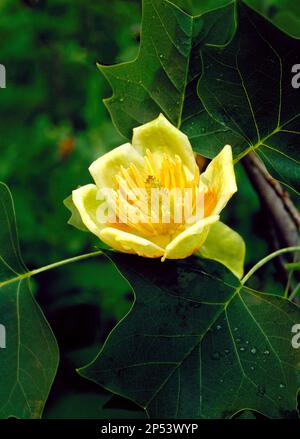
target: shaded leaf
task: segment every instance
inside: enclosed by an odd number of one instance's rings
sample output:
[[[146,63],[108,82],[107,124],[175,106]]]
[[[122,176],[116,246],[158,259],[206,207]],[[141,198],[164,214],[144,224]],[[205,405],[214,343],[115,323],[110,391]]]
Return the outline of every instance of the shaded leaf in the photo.
[[[205,111],[197,95],[196,87],[201,73],[200,48],[208,44],[222,45],[228,42],[232,36],[235,29],[234,13],[235,9],[235,2],[231,1],[227,6],[219,8],[212,12],[207,12],[198,17],[192,17],[167,0],[143,0],[143,9],[142,37],[139,55],[135,61],[111,66],[98,66],[113,88],[113,96],[105,101],[114,122],[120,132],[127,138],[131,138],[131,129],[137,126],[155,118],[159,113],[163,112],[173,124],[179,127],[183,125],[185,130],[191,135],[195,132],[197,138],[203,136],[203,131],[211,132],[212,138],[216,129],[224,132],[224,128],[216,123]]]
[[[141,419],[145,418],[145,413],[141,410],[135,410],[126,408],[112,407],[111,406],[112,395],[108,393],[90,392],[81,392],[77,393],[69,392],[67,394],[57,400],[51,407],[47,409],[44,418],[47,419]]]
[[[235,151],[236,161],[251,151],[256,151],[274,177],[298,191],[300,190],[300,102],[298,94],[291,84],[292,76],[291,70],[293,65],[300,63],[300,41],[292,38],[282,32],[246,5],[239,3],[238,10],[238,29],[232,41],[226,47],[220,48],[209,47],[204,48],[202,56],[204,71],[198,86],[198,92],[209,114],[222,125],[230,130],[227,134],[227,142],[232,144]]]
[[[232,1],[226,5],[218,1],[218,7],[212,10],[200,9],[201,15],[191,16],[176,6],[184,4],[176,0],[177,5],[165,0],[143,0],[142,40],[138,57],[132,62],[111,66],[98,66],[111,85],[114,95],[105,101],[114,122],[121,133],[130,140],[132,128],[154,119],[161,111],[175,125],[188,135],[195,150],[209,158],[214,157],[224,144],[231,144],[237,161],[254,149],[263,160],[273,176],[296,191],[300,191],[299,140],[300,102],[296,91],[291,84],[292,76],[291,69],[294,64],[300,63],[300,41],[285,34],[267,20],[241,2]],[[192,4],[188,11],[199,12]]]
[[[4,184],[0,182],[0,321],[6,328],[6,347],[0,350],[0,418],[5,418],[13,416],[19,418],[39,418],[41,414],[56,372],[58,361],[58,348],[53,334],[41,310],[31,294],[27,272],[20,254],[13,203],[9,189]]]
[[[89,365],[81,370],[81,374],[114,392],[134,401],[145,408],[152,418],[227,418],[246,408],[252,409],[274,418],[285,417],[296,410],[296,398],[300,376],[300,351],[291,347],[291,328],[300,318],[300,308],[283,298],[254,292],[242,287],[234,276],[220,264],[194,258],[187,260],[161,262],[109,252],[110,257],[134,289],[136,300],[130,312],[111,333],[98,357]]]

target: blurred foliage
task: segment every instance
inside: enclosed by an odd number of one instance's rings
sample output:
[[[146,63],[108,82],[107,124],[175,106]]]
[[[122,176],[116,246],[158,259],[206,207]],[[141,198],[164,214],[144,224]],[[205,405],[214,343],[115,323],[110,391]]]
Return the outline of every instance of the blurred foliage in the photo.
[[[141,0],[64,0],[2,0],[0,4],[0,62],[7,68],[7,88],[0,91],[0,147],[1,151],[0,179],[11,187],[16,206],[22,251],[28,267],[39,266],[93,249],[98,241],[89,234],[78,231],[67,225],[69,214],[62,202],[76,186],[91,182],[87,167],[97,157],[121,143],[122,139],[112,124],[101,99],[110,95],[109,86],[96,69],[96,61],[108,64],[134,59],[138,51],[141,10]],[[37,297],[56,334],[61,349],[62,361],[60,371],[53,389],[45,417],[61,416],[62,407],[73,406],[75,411],[81,410],[80,395],[85,395],[83,405],[98,404],[91,412],[97,417],[100,409],[109,399],[106,394],[98,400],[95,395],[99,388],[77,376],[75,369],[91,360],[112,327],[129,309],[132,299],[129,286],[108,262],[99,257],[97,260],[74,265],[42,275],[37,279],[36,291]],[[270,251],[264,237],[267,226],[256,195],[239,164],[237,168],[239,191],[222,219],[242,234],[247,242],[247,266],[251,265]],[[293,35],[300,37],[300,4],[292,0],[247,0],[256,8]],[[275,267],[271,263],[252,280],[253,286],[271,292],[279,288]],[[183,2],[176,3],[194,7],[198,0]],[[120,400],[114,406],[114,399],[109,407],[119,410]],[[218,0],[208,0],[209,6],[222,3]],[[205,9],[205,0],[201,7]]]
[[[297,38],[300,38],[300,2],[293,0],[246,0],[246,3],[253,7],[264,15],[270,19],[282,30]]]
[[[101,98],[107,93],[106,83],[100,77],[95,65],[99,58],[106,64],[134,56],[138,46],[136,36],[140,16],[139,1],[111,1],[109,11],[103,2],[95,1],[86,2],[77,0],[63,2],[53,1],[0,2],[0,40],[5,41],[0,50],[0,58],[7,68],[7,88],[1,91],[1,153],[0,175],[13,189],[19,214],[23,241],[30,244],[25,247],[25,259],[35,264],[42,264],[67,254],[81,251],[83,246],[89,246],[90,242],[86,235],[77,234],[70,228],[65,226],[68,214],[61,202],[76,185],[89,182],[88,166],[97,156],[117,145],[121,140],[113,127],[101,102]]]

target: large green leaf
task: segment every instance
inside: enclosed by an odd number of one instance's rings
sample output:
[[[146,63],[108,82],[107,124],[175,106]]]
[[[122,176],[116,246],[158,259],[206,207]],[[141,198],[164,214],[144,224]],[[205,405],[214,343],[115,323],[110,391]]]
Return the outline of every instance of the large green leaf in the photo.
[[[81,370],[81,374],[113,392],[131,399],[146,409],[150,417],[169,418],[219,418],[228,417],[245,408],[259,411],[270,417],[281,418],[292,415],[296,409],[296,397],[300,382],[300,351],[291,347],[291,328],[300,318],[300,308],[283,298],[254,292],[241,287],[237,279],[220,264],[195,258],[189,260],[160,262],[111,252],[109,256],[129,282],[134,290],[136,299],[132,309],[111,333],[99,355],[92,364]]]
[[[298,93],[292,86],[291,82],[292,76],[291,70],[293,65],[300,63],[300,41],[287,36],[266,20],[248,7],[240,3],[238,9],[238,29],[234,38],[226,47],[220,48],[209,47],[203,49],[202,56],[204,71],[198,86],[198,92],[208,112],[219,122],[231,130],[227,134],[228,143],[232,143],[239,159],[249,152],[255,150],[263,160],[273,176],[297,190],[300,191],[300,102]],[[235,143],[237,136],[239,140]]]
[[[121,133],[130,140],[132,128],[155,118],[161,111],[177,126],[189,136],[195,150],[211,159],[226,144],[231,143],[236,161],[252,150],[256,150],[274,177],[298,191],[300,178],[300,155],[299,140],[300,102],[297,91],[291,85],[292,74],[291,69],[294,64],[300,63],[300,41],[285,34],[267,20],[241,2],[232,1],[226,5],[221,0],[213,10],[207,10],[208,2],[201,8],[196,8],[193,1],[188,9],[181,1],[177,0],[175,5],[167,0],[144,0],[141,47],[137,59],[132,62],[111,66],[98,66],[111,85],[114,95],[105,101],[115,124]],[[179,5],[190,11],[200,11],[202,15],[192,16],[180,9]]]
[[[58,351],[56,342],[52,332],[41,310],[31,294],[27,272],[20,254],[13,203],[10,192],[4,184],[0,182],[0,323],[6,328],[6,347],[0,350],[0,418],[6,418],[12,416],[20,418],[39,418],[41,414],[56,372],[58,361]]]
[[[98,66],[113,88],[113,96],[105,101],[114,122],[118,129],[125,137],[130,138],[132,128],[153,119],[162,111],[174,125],[182,126],[197,141],[210,132],[213,138],[216,132],[227,130],[209,117],[197,96],[197,85],[201,71],[200,49],[207,44],[218,45],[226,44],[232,38],[235,28],[235,2],[231,1],[227,6],[221,7],[211,12],[206,12],[197,17],[189,15],[167,0],[143,0],[143,17],[141,45],[139,55],[135,61],[112,66]]]

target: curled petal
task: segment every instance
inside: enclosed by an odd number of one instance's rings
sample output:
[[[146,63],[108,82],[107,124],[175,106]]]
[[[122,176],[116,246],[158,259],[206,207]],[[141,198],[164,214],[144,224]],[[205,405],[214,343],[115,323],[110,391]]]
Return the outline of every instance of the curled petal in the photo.
[[[219,214],[226,205],[232,196],[237,190],[232,154],[231,146],[226,145],[216,157],[211,161],[206,170],[201,176],[201,182],[206,192],[205,201],[207,205],[206,212],[210,215]]]
[[[162,248],[148,240],[140,237],[136,235],[122,231],[112,227],[107,227],[100,231],[100,239],[109,246],[121,252],[125,253],[136,254],[140,256],[151,258],[157,258],[162,256],[164,252]]]
[[[140,168],[144,166],[144,161],[143,157],[139,153],[130,143],[128,143],[116,148],[102,156],[98,159],[92,163],[92,165],[88,168],[96,184],[100,188],[114,188],[116,185],[116,176],[120,171],[121,167],[128,168],[132,164],[136,165],[136,167]]]
[[[151,152],[156,166],[159,168],[164,153],[166,153],[173,158],[177,155],[181,160],[187,171],[194,175],[196,167],[196,162],[192,148],[187,136],[180,131],[167,120],[162,113],[158,118],[133,130],[133,137],[132,142],[133,146],[142,156],[146,156],[147,150]]]
[[[195,253],[199,249],[206,239],[208,235],[210,226],[215,222],[219,220],[219,215],[215,215],[203,219],[191,226],[181,233],[166,246],[164,254],[162,260],[169,259],[183,259]]]
[[[97,198],[97,194],[98,190],[97,186],[93,184],[89,184],[72,191],[72,198],[73,202],[77,209],[84,224],[87,228],[89,230],[97,236],[100,237],[100,230],[105,226],[97,220],[97,210],[101,203]]]
[[[234,275],[241,279],[243,275],[244,269],[245,254],[246,250],[245,243],[242,237],[236,232],[220,221],[213,224],[210,229],[206,240],[199,250],[199,254],[203,257],[217,261],[225,265],[228,269],[232,271]]]

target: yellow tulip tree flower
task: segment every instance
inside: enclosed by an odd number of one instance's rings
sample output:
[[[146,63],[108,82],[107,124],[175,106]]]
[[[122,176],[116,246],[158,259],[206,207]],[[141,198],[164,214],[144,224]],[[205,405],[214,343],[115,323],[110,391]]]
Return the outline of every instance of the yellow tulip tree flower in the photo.
[[[231,146],[227,145],[221,151],[209,164],[203,174],[199,171],[192,148],[187,136],[178,130],[161,114],[158,118],[146,124],[134,129],[132,143],[128,143],[114,149],[93,162],[89,169],[95,183],[81,187],[73,191],[72,200],[86,228],[97,236],[103,242],[117,251],[133,254],[148,258],[175,259],[182,259],[196,253],[203,257],[216,260],[224,264],[240,279],[243,273],[245,246],[241,236],[220,221],[220,213],[237,189],[234,171]],[[154,203],[149,201],[154,191],[160,191]],[[109,210],[114,214],[103,218],[103,213]],[[162,198],[167,193],[168,209]],[[188,215],[184,210],[189,203]],[[198,208],[200,215],[195,214]]]

